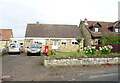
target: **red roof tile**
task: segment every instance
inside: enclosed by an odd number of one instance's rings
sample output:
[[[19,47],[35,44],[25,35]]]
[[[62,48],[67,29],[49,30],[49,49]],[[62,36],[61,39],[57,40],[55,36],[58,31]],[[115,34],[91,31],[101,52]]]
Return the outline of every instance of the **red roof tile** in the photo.
[[[111,32],[111,30],[107,28],[109,27],[107,26],[111,27],[109,26],[114,26],[115,22],[110,22],[96,21],[87,21],[88,25],[86,25],[87,29],[88,29],[92,36],[96,37],[100,37],[103,33],[110,32]],[[89,27],[93,26],[95,23],[99,23],[102,27],[99,28],[99,32],[95,32],[90,29]]]
[[[0,29],[0,40],[10,40],[11,36],[13,36],[12,31],[12,29]]]

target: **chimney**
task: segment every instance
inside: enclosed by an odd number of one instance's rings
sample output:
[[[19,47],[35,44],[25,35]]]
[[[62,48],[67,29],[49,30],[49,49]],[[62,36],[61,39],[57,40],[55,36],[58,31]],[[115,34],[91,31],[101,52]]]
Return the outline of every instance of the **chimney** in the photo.
[[[87,18],[84,19],[84,24],[87,25],[88,25],[87,20]]]
[[[84,21],[87,22],[87,18],[85,18]]]

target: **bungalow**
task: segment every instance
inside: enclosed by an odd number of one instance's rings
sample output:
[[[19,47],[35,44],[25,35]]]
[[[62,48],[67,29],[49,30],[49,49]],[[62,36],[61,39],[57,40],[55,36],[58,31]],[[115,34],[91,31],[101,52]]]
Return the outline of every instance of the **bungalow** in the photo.
[[[92,45],[96,45],[101,44],[100,37],[101,39],[102,34],[109,32],[113,32],[120,35],[120,21],[113,22],[109,22],[97,21],[87,21],[87,19],[83,20],[85,21],[81,21],[79,27],[82,34],[85,39],[84,44],[84,46]]]
[[[76,38],[79,37],[83,38],[83,37],[78,27],[76,26],[78,25],[70,25],[54,24],[40,24],[36,23],[38,24],[27,24],[27,26],[25,36],[25,47],[26,47],[32,43],[37,43],[41,45],[42,45],[42,53],[44,50],[44,46],[47,45],[49,46],[49,49],[55,49],[57,51],[62,52],[66,52],[77,51],[78,47],[78,42],[77,44]],[[83,47],[83,39],[81,43],[80,42],[81,49],[82,51]]]
[[[21,37],[13,37],[15,38],[10,38],[12,43],[17,43],[22,47],[24,47],[24,42],[25,38]]]
[[[10,39],[11,38],[13,37],[12,29],[0,29],[0,48],[5,47],[11,42]]]

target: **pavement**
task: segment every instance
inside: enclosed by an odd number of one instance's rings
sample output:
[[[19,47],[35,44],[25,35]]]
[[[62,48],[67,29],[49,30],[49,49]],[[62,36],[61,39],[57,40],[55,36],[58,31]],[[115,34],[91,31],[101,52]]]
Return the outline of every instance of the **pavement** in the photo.
[[[112,65],[94,66],[87,66],[69,67],[61,67],[48,68],[44,67],[43,63],[43,59],[44,55],[38,56],[28,56],[24,53],[19,55],[18,54],[10,55],[6,55],[2,57],[2,75],[3,77],[7,76],[5,77],[7,78],[2,80],[17,81],[118,81],[119,72],[118,71],[118,65]]]

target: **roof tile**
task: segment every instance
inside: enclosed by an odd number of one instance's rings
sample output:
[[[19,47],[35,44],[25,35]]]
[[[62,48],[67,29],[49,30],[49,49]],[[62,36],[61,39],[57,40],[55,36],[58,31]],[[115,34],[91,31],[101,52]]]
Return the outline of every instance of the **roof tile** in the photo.
[[[10,40],[12,33],[12,29],[0,29],[0,40]]]
[[[35,37],[50,38],[71,38],[82,37],[82,35],[78,27],[76,26],[78,25],[69,25],[55,24],[28,24],[27,27],[25,37]]]

